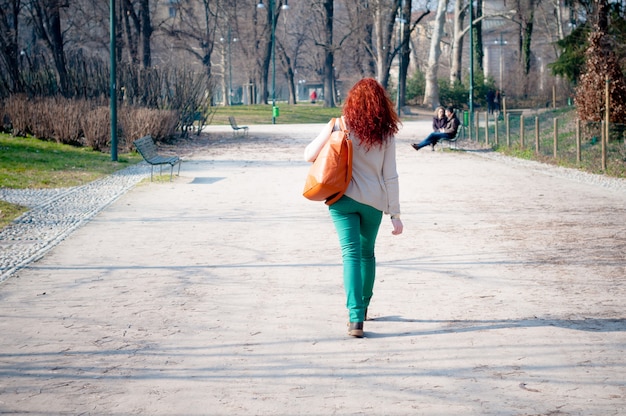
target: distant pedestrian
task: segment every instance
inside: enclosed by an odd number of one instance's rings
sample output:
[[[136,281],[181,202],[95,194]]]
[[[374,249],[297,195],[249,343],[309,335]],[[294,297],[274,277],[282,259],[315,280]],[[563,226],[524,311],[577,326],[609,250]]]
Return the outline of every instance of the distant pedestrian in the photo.
[[[312,104],[315,104],[318,96],[316,91],[315,89],[311,92],[310,97],[310,99]]]
[[[493,114],[494,110],[495,92],[493,89],[489,89],[487,93],[486,100],[487,98],[488,112],[489,114]]]
[[[499,89],[495,91],[494,100],[494,111],[498,112],[498,115],[501,111],[501,96],[500,91]]]

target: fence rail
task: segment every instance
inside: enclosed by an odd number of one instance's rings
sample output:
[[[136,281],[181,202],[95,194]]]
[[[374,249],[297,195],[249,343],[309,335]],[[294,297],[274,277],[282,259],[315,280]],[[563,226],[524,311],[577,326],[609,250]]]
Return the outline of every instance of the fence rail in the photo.
[[[591,172],[607,174],[613,176],[626,177],[626,124],[611,123],[607,126],[605,122],[583,122],[578,119],[575,112],[569,109],[529,110],[512,110],[500,113],[474,112],[472,117],[464,113],[464,128],[468,130],[466,135],[469,139],[522,157],[533,158],[566,166],[580,168]]]

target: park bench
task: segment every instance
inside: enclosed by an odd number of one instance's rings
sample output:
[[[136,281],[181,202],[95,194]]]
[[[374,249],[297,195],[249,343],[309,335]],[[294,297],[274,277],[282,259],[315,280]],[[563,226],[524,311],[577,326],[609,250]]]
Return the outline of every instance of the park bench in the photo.
[[[229,116],[229,121],[231,126],[233,130],[233,135],[235,135],[241,132],[245,135],[247,135],[249,127],[247,126],[238,126],[233,116]]]
[[[178,177],[180,173],[180,165],[182,161],[178,156],[164,156],[158,154],[158,150],[151,136],[148,135],[134,141],[134,144],[136,148],[146,162],[151,165],[151,182],[153,177],[153,169],[156,164],[160,167],[160,172],[162,175],[162,165],[170,165],[171,170],[170,175],[170,182],[172,179],[174,166],[178,163]]]
[[[456,148],[456,143],[459,139],[464,137],[464,125],[460,125],[456,135],[454,137],[450,138],[444,138],[439,140],[439,144],[440,142],[442,147],[443,147],[443,142],[448,142],[448,148],[452,148],[453,143],[455,148]]]

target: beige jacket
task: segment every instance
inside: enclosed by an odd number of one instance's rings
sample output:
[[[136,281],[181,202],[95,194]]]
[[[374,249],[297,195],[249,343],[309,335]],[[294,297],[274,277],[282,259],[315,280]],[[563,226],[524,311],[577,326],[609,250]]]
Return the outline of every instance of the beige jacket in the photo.
[[[396,163],[395,137],[390,138],[382,147],[374,146],[367,152],[358,138],[350,134],[353,145],[353,169],[352,178],[345,195],[357,201],[371,206],[387,214],[396,216],[400,214],[399,193],[399,184]],[[314,140],[305,148],[304,157],[306,161],[313,162],[328,139],[333,129],[338,129],[340,125],[333,126],[332,119]]]

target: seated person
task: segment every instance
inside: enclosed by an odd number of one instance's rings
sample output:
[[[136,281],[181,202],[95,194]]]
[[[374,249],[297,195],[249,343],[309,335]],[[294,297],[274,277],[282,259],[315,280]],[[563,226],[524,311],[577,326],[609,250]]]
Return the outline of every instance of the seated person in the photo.
[[[459,119],[457,118],[453,107],[448,107],[445,111],[445,115],[447,119],[446,125],[438,131],[432,133],[419,143],[413,143],[412,146],[415,150],[419,150],[424,147],[428,145],[432,145],[434,151],[434,146],[439,140],[446,139],[451,139],[455,137],[457,133],[460,123]]]
[[[445,114],[445,108],[442,106],[438,106],[435,111],[435,113],[433,117],[433,121],[432,125],[433,129],[433,132],[440,132],[444,129],[446,125],[448,120]],[[431,144],[433,151],[435,144]]]

